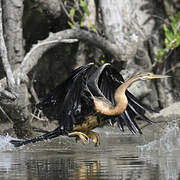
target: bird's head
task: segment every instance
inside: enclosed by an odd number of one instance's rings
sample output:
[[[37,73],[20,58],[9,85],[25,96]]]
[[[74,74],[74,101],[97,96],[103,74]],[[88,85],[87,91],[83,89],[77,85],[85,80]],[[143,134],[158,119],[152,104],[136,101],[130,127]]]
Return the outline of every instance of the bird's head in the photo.
[[[140,73],[142,74],[138,74],[133,77],[137,80],[146,80],[157,79],[171,77],[167,75],[158,75],[150,73]]]

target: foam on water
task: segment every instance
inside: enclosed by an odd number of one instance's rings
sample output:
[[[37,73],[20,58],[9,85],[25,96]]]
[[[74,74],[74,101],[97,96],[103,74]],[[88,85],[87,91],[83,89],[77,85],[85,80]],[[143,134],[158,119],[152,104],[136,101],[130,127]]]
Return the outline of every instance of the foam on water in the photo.
[[[6,136],[0,136],[0,152],[8,151],[12,151],[16,149],[13,144],[10,143],[10,140],[14,140],[15,138],[12,137],[7,134]]]

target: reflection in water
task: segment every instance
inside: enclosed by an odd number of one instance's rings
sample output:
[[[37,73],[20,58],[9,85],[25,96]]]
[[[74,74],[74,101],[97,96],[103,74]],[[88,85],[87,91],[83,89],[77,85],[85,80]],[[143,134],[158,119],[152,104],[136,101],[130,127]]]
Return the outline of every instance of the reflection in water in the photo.
[[[28,175],[29,179],[33,179],[33,177],[38,177],[44,179],[68,179],[83,180],[90,179],[88,180],[94,179],[92,180],[101,179],[124,179],[122,180],[129,179],[159,179],[157,178],[156,178],[158,171],[158,170],[155,166],[147,165],[140,163],[140,166],[137,162],[131,163],[133,159],[129,158],[127,163],[127,160],[119,159],[118,160],[119,163],[111,164],[108,159],[104,161],[102,160],[92,161],[73,159],[75,160],[69,159],[60,159],[54,162],[43,162],[45,161],[40,162],[35,160],[35,161],[30,162],[31,164],[30,166],[29,162],[27,166],[28,171]],[[153,173],[150,172],[153,170]]]
[[[132,180],[141,180],[178,179],[180,171],[180,152],[177,151],[172,153],[155,153],[151,150],[151,154],[138,152],[137,146],[143,141],[143,137],[126,135],[122,136],[118,134],[104,135],[102,135],[101,147],[95,148],[93,144],[83,145],[79,143],[78,144],[68,138],[57,138],[52,141],[35,144],[31,144],[15,151],[14,149],[9,149],[12,151],[0,152],[0,179],[5,180],[16,180],[14,179],[23,180],[60,180],[58,179],[67,180],[97,180],[104,179]],[[0,137],[0,143],[2,140]]]
[[[98,161],[89,161],[80,163],[78,169],[77,167],[77,171],[74,171],[72,177],[74,178],[72,179],[77,179],[81,180],[86,179],[98,179],[100,168],[100,160],[96,160]]]
[[[34,160],[27,163],[27,169],[29,169],[28,174],[29,179],[33,179],[33,177],[40,177],[43,179],[75,179],[79,180],[88,179],[98,179],[98,175],[100,168],[100,162],[98,161],[81,162],[77,162],[73,159],[58,159],[58,160],[51,162],[52,161],[47,162]]]
[[[68,178],[70,175],[70,170],[75,168],[74,162],[73,159],[66,158],[68,159],[56,159],[48,160],[50,159],[42,160],[32,160],[27,162],[28,175],[29,179],[33,179],[33,177],[38,177],[44,179],[68,179]]]

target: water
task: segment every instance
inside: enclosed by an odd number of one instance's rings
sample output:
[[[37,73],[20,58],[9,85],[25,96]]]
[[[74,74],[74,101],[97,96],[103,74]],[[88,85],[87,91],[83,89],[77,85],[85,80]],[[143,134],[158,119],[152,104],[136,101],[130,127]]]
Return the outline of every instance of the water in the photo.
[[[168,127],[160,139],[150,142],[143,136],[134,136],[126,134],[122,135],[119,135],[119,131],[104,130],[100,130],[101,143],[101,147],[95,147],[92,143],[84,145],[79,142],[77,144],[74,139],[66,137],[57,138],[51,141],[32,144],[19,148],[15,148],[7,142],[12,138],[9,136],[0,136],[0,180],[48,180],[46,179],[55,180],[63,179],[61,180],[96,180],[98,179],[103,180],[107,179],[118,180],[167,180],[180,180],[180,136],[179,129],[175,126]],[[173,146],[170,149],[167,144],[171,142]]]

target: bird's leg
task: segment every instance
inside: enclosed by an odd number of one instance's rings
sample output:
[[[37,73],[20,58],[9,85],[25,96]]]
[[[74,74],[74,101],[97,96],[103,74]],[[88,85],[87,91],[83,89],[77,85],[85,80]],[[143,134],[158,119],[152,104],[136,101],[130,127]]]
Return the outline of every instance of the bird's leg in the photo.
[[[83,143],[89,142],[89,137],[85,134],[81,132],[75,131],[73,132],[67,134],[69,135],[67,136],[72,137],[76,136],[76,140],[78,140],[78,138],[82,140]]]
[[[100,144],[100,138],[98,134],[92,131],[88,131],[87,136],[92,140],[95,145],[95,146],[99,146]]]

